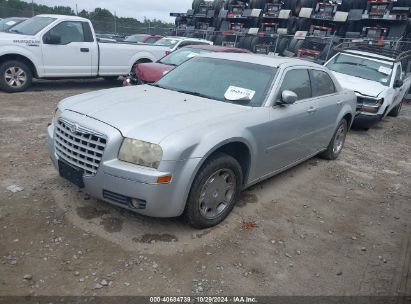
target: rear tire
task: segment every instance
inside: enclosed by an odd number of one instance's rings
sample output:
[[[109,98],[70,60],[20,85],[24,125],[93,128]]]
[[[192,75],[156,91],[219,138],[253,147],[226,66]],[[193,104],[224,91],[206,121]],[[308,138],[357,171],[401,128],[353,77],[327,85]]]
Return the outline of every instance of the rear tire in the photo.
[[[392,109],[388,115],[389,116],[394,117],[398,117],[401,111],[403,103],[403,101],[401,101],[397,106]]]
[[[237,200],[242,189],[243,177],[241,167],[237,160],[227,154],[221,153],[215,153],[202,167],[197,174],[192,185],[184,213],[184,216],[189,224],[194,228],[201,229],[212,227],[222,222],[227,217],[234,207]]]
[[[347,133],[348,133],[348,124],[346,119],[343,119],[339,124],[335,133],[329,145],[325,151],[320,154],[320,158],[321,157],[328,160],[333,160],[337,159],[341,152],[344,146]]]
[[[31,85],[32,81],[32,73],[29,67],[24,63],[20,61],[16,60],[9,60],[0,65],[0,88],[6,92],[11,93],[22,92],[26,90]]]
[[[104,76],[103,79],[107,81],[117,81],[119,77],[117,76]]]

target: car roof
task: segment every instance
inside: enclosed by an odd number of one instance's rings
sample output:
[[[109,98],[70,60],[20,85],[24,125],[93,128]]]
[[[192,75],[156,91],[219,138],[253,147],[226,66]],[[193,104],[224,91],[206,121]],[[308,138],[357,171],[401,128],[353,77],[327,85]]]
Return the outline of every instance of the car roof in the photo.
[[[168,37],[164,37],[163,39],[172,40],[187,41],[185,40],[194,41],[208,41],[208,40],[196,38],[185,37],[175,36],[166,36]]]
[[[252,54],[230,53],[219,52],[215,53],[212,53],[201,55],[201,57],[220,59],[256,64],[277,68],[282,65],[295,65],[300,66],[315,67],[319,68],[324,69],[324,67],[318,64],[312,62],[294,58],[274,56]]]
[[[88,21],[90,20],[81,17],[75,16],[64,15],[52,14],[41,14],[39,15],[34,16],[37,17],[42,17],[59,18],[69,20],[77,20]]]
[[[392,63],[393,59],[394,58],[392,58],[374,53],[362,51],[354,50],[353,50],[348,49],[341,52],[343,53],[362,56],[366,57],[370,59],[377,59],[387,61]]]
[[[224,52],[243,53],[252,53],[248,50],[239,48],[227,47],[211,45],[189,45],[185,47],[188,48],[205,50],[209,50],[215,52]]]

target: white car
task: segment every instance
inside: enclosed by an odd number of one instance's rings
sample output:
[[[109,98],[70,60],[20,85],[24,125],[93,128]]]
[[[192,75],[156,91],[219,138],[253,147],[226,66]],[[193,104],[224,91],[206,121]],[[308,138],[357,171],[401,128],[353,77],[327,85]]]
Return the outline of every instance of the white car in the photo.
[[[411,78],[405,76],[404,68],[401,61],[406,60],[411,54],[411,52],[400,53],[381,47],[372,47],[368,45],[360,44],[356,46],[351,43],[351,48],[342,49],[324,65],[331,70],[336,78],[343,87],[355,91],[357,96],[357,110],[359,113],[355,121],[355,125],[362,128],[367,129],[388,115],[395,117],[399,115],[402,105],[404,97],[411,84]]]
[[[135,44],[99,42],[96,37],[92,24],[89,20],[75,16],[49,15],[38,15],[15,26],[7,33],[0,33],[0,89],[9,92],[20,92],[26,90],[30,85],[33,78],[82,78],[101,77],[113,79],[119,76],[128,74],[136,64],[146,62],[154,62],[166,55],[171,49],[167,46],[139,45]]]
[[[213,43],[214,42],[203,39],[192,38],[182,37],[165,37],[155,42],[154,45],[157,45],[166,46],[170,48],[170,53],[180,48],[190,45],[213,45]]]

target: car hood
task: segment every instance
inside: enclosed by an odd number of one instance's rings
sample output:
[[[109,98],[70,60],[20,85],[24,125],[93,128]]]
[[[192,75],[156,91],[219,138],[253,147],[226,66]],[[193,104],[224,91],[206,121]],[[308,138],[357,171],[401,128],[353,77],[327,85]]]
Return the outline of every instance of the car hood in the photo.
[[[382,92],[388,88],[378,82],[352,76],[332,71],[332,72],[342,87],[346,89],[352,90],[365,96],[378,97]]]
[[[58,106],[63,110],[68,110],[85,115],[105,123],[119,130],[123,136],[158,144],[164,139],[172,134],[188,128],[196,128],[200,130],[220,120],[225,120],[231,115],[246,111],[251,111],[251,107],[221,102],[145,85],[112,89],[93,92],[71,97],[62,101]]]
[[[167,72],[175,68],[173,67],[175,66],[158,63],[141,63],[143,64],[138,64],[136,68],[136,74],[138,79],[145,82],[152,83],[157,81],[162,78],[162,77],[166,71]]]
[[[20,44],[22,43],[27,44],[34,43],[38,44],[41,42],[37,40],[35,36],[23,35],[5,32],[0,32],[0,45],[3,44]]]

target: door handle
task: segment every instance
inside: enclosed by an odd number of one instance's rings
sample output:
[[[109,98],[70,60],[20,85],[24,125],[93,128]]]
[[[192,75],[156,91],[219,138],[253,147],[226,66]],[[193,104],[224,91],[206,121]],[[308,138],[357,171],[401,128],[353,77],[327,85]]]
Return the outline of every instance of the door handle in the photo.
[[[85,52],[85,53],[89,52],[89,48],[81,48],[80,50],[81,52]]]
[[[311,107],[306,111],[311,114],[311,113],[315,113],[317,110],[317,108],[313,107]]]

